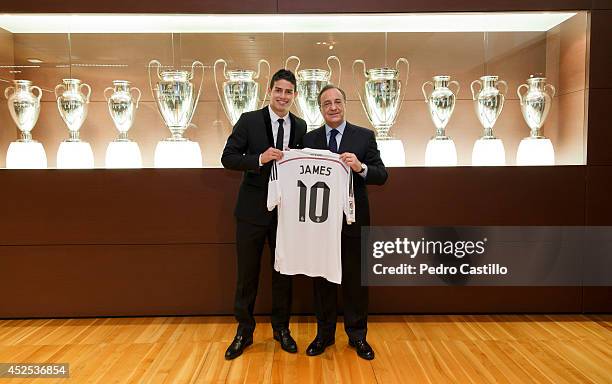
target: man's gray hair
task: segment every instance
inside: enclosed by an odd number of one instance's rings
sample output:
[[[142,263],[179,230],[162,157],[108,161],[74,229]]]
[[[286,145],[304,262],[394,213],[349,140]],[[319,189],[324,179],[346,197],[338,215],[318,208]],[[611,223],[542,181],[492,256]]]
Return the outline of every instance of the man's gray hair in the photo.
[[[346,95],[344,91],[342,89],[335,85],[330,83],[331,84],[329,84],[322,88],[318,95],[318,99],[317,99],[319,107],[321,107],[321,97],[323,93],[331,89],[337,89],[341,94],[343,98],[343,101],[346,102]]]

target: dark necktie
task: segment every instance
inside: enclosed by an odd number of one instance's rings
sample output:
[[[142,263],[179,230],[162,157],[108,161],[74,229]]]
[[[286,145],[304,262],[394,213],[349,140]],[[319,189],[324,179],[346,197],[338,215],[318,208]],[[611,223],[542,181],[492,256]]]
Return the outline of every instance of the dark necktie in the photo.
[[[283,149],[284,134],[284,130],[283,126],[284,120],[282,119],[278,119],[279,127],[278,127],[276,143],[276,148],[282,151],[284,148]]]
[[[331,129],[330,133],[330,137],[328,147],[330,151],[334,153],[338,153],[338,147],[336,139],[336,135],[339,133],[337,129]]]

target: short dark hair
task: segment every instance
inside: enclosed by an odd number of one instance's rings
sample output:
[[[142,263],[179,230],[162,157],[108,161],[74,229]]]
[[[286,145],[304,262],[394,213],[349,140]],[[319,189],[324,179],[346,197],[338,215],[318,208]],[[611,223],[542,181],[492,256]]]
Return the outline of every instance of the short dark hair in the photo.
[[[297,83],[296,78],[293,72],[289,70],[285,69],[280,69],[273,75],[270,81],[270,85],[269,87],[271,90],[274,86],[274,82],[281,80],[285,80],[293,84],[294,88],[297,88]]]
[[[330,83],[322,88],[318,95],[317,99],[319,107],[321,107],[321,97],[323,93],[331,89],[337,89],[341,94],[343,98],[343,101],[346,102],[346,95],[344,91],[342,89],[335,85]]]

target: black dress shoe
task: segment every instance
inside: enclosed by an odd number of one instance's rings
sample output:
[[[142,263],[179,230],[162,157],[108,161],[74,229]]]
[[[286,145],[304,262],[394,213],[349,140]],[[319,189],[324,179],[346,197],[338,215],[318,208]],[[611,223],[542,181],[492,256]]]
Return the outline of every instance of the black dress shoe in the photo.
[[[365,339],[359,340],[349,340],[349,346],[355,348],[358,356],[366,360],[373,360],[375,356],[374,352],[370,345],[369,345]]]
[[[295,341],[292,337],[288,328],[282,328],[284,329],[274,330],[273,334],[273,338],[280,343],[282,349],[290,353],[297,353],[297,345]]]
[[[225,353],[225,359],[230,360],[234,359],[242,354],[245,348],[253,344],[253,338],[250,336],[237,335],[227,349]]]
[[[316,337],[310,344],[305,353],[309,356],[316,356],[321,354],[325,351],[326,347],[333,345],[336,341],[333,339],[325,339],[320,337]]]

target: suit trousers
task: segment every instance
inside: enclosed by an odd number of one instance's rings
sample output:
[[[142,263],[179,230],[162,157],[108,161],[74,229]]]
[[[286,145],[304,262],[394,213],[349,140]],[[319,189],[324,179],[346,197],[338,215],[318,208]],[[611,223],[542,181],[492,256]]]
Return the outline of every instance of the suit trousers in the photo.
[[[344,315],[344,326],[349,339],[354,340],[365,339],[367,331],[368,293],[368,286],[361,286],[361,237],[350,237],[342,234],[341,239],[342,274],[342,291]],[[321,277],[315,277],[313,281],[315,308],[317,320],[317,335],[325,339],[335,338],[337,308],[337,292],[338,284],[332,283]]]
[[[257,225],[237,219],[236,237],[237,253],[237,282],[234,307],[235,318],[238,322],[237,335],[251,335],[255,328],[255,320],[253,313],[258,289],[262,255],[266,238],[268,241],[271,253],[272,283],[272,309],[271,322],[274,330],[288,328],[289,324],[292,290],[292,283],[291,276],[281,274],[274,270],[274,253],[276,242],[277,218],[275,217],[270,225],[266,226]]]

